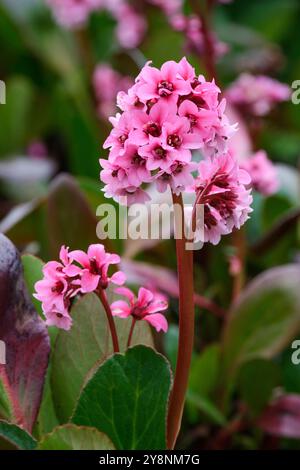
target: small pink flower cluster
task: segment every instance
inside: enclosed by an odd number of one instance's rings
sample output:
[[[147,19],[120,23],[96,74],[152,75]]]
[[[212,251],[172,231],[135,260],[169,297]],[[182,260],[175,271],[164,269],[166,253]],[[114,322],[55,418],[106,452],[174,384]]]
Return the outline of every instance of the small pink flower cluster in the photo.
[[[122,287],[115,290],[115,292],[126,297],[129,301],[129,304],[123,300],[119,300],[112,303],[111,306],[112,314],[121,318],[128,318],[130,315],[135,320],[145,320],[158,331],[168,332],[168,324],[166,318],[160,313],[168,308],[168,304],[165,297],[160,294],[151,292],[150,290],[144,288],[140,288],[138,294],[137,299],[133,292],[127,288]]]
[[[205,242],[210,242],[215,245],[219,243],[221,236],[231,233],[234,227],[238,229],[246,222],[252,210],[250,206],[252,202],[251,190],[246,188],[251,184],[251,179],[246,170],[239,168],[235,159],[230,152],[214,157],[214,160],[201,161],[199,165],[199,175],[195,182],[196,202],[204,206],[203,223],[204,221],[204,231],[196,231],[196,239]],[[201,223],[196,226],[202,228]]]
[[[255,76],[244,72],[226,91],[226,98],[233,104],[240,108],[245,112],[254,116],[265,116],[272,110],[275,104],[289,99],[291,92],[290,88],[284,84],[267,76]]]
[[[120,258],[118,255],[106,253],[103,245],[99,244],[89,246],[87,253],[77,250],[69,252],[68,248],[63,246],[60,251],[60,262],[55,261],[51,261],[46,264],[43,269],[44,278],[35,284],[36,295],[34,294],[35,298],[42,302],[42,306],[46,319],[47,325],[55,325],[68,331],[72,324],[72,319],[69,313],[72,299],[79,293],[86,293],[95,291],[99,286],[103,289],[107,288],[110,282],[121,286],[125,281],[125,275],[120,270],[108,278],[108,270],[110,265],[120,263]]]
[[[176,31],[184,33],[186,41],[185,48],[188,53],[194,53],[198,55],[203,55],[205,51],[205,43],[203,34],[202,23],[199,17],[195,15],[191,15],[187,16],[180,12],[170,17],[170,23],[173,29]],[[213,46],[214,54],[214,58],[217,59],[221,57],[228,52],[228,45],[218,40],[217,36],[212,32],[210,32],[210,40]]]
[[[243,162],[241,166],[250,174],[252,187],[263,195],[269,196],[277,192],[279,188],[279,182],[278,173],[274,164],[268,157],[265,151],[260,150],[248,159]]]
[[[81,250],[69,251],[68,247],[62,246],[59,255],[60,261],[49,261],[43,268],[43,279],[36,283],[34,297],[42,302],[42,307],[48,327],[53,325],[68,331],[72,325],[72,318],[70,314],[70,309],[74,298],[79,295],[97,291],[107,289],[111,283],[119,286],[123,285],[126,279],[125,274],[121,271],[115,272],[112,276],[108,276],[109,266],[120,263],[120,257],[115,254],[106,253],[104,246],[100,244],[94,244],[89,246],[87,253]],[[168,303],[163,295],[140,288],[137,300],[129,289],[124,287],[119,288],[114,292],[128,297],[130,306],[123,301],[114,301],[111,306],[112,315],[124,318],[131,316],[136,320],[145,320],[157,330],[166,332],[168,328],[167,319],[160,313],[168,308]]]
[[[105,0],[46,0],[49,6],[52,10],[55,18],[59,24],[65,27],[70,29],[82,27],[85,23],[91,12],[96,10],[104,6]]]
[[[121,75],[107,64],[100,64],[95,69],[93,77],[93,84],[96,97],[98,104],[98,112],[100,117],[106,119],[116,111],[116,96],[119,91],[127,91],[133,85],[133,81],[130,77]]]
[[[203,76],[196,76],[194,69],[184,57],[179,63],[172,61],[165,62],[159,70],[148,63],[144,66],[134,84],[127,93],[119,93],[117,101],[122,113],[110,119],[113,129],[104,144],[104,148],[110,148],[109,160],[99,160],[103,168],[101,179],[106,185],[104,189],[106,197],[112,197],[121,204],[148,201],[150,196],[141,188],[144,183],[156,182],[158,191],[163,192],[170,186],[173,192],[179,194],[193,183],[192,171],[196,168],[192,160],[192,150],[200,149],[205,156],[209,157],[226,151],[228,139],[235,130],[235,126],[230,125],[225,114],[225,100],[219,101],[219,90],[214,81],[208,83]]]

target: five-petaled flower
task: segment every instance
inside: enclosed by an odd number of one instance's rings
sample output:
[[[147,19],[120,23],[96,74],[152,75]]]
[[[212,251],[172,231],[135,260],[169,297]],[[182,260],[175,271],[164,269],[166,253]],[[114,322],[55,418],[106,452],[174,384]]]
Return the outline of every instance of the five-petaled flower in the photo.
[[[150,290],[143,288],[139,289],[137,298],[131,290],[125,287],[121,287],[114,290],[115,292],[126,297],[129,301],[129,303],[123,300],[118,300],[112,303],[111,306],[112,314],[121,318],[127,318],[131,316],[134,320],[145,320],[157,330],[166,332],[168,329],[168,324],[166,318],[161,312],[166,310],[168,308],[168,304],[164,296],[160,294],[151,292]]]

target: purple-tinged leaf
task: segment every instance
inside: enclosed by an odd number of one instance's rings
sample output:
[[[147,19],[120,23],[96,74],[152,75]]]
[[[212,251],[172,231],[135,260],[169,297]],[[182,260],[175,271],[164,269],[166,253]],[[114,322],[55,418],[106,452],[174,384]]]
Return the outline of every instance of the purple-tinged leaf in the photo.
[[[6,364],[0,364],[0,379],[10,401],[11,405],[14,423],[31,432],[39,409],[48,362],[50,347],[48,334],[45,326],[32,305],[25,287],[20,257],[15,247],[4,235],[0,234],[0,339],[5,342],[6,356]]]
[[[283,395],[272,402],[265,410],[259,419],[258,424],[261,429],[267,433],[275,436],[300,439],[300,395],[292,394],[287,395]]]

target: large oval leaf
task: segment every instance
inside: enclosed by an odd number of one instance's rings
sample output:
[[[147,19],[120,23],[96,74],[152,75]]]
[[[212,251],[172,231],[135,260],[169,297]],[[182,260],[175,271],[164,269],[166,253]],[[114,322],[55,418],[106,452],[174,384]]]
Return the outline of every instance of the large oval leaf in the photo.
[[[14,245],[4,236],[0,234],[0,337],[6,347],[6,364],[0,364],[0,378],[2,386],[6,392],[5,402],[9,397],[14,422],[21,425],[30,432],[34,424],[40,404],[48,361],[50,347],[48,334],[45,326],[35,310],[29,298],[24,282],[20,257]]]
[[[114,450],[113,444],[107,436],[96,429],[82,426],[77,426],[73,424],[66,424],[66,425],[55,428],[51,433],[46,435],[38,445],[38,450]]]
[[[51,382],[53,399],[57,415],[62,423],[68,421],[74,409],[80,393],[90,371],[96,364],[104,361],[113,351],[106,315],[99,299],[95,294],[88,294],[79,300],[75,305],[72,311],[73,323],[72,329],[68,332],[61,330],[58,334],[53,354]],[[153,345],[152,335],[149,326],[144,322],[138,322],[132,340],[132,344],[138,344]],[[121,351],[125,350],[131,323],[131,319],[115,319]]]
[[[171,373],[169,365],[166,359],[152,349],[144,346],[138,346],[129,349],[125,354],[115,354],[102,365],[98,369],[84,389],[80,397],[73,419],[74,423],[96,427],[110,437],[117,449],[132,450],[146,450],[165,449],[166,443],[166,416],[168,399],[171,383]]]
[[[300,265],[287,265],[266,271],[251,282],[245,290],[231,312],[224,334],[223,348],[224,352],[224,373],[232,376],[241,364],[255,358],[270,358],[277,354],[290,342],[300,329]]]

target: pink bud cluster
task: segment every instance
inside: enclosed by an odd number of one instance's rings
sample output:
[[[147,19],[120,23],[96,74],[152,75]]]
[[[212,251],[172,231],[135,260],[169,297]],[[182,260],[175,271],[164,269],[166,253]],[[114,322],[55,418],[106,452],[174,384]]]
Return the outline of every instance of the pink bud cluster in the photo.
[[[107,253],[102,244],[94,244],[89,246],[87,252],[80,250],[71,251],[62,245],[59,256],[60,261],[51,261],[45,264],[43,271],[43,279],[36,283],[34,297],[42,302],[42,307],[48,326],[54,326],[68,331],[72,325],[72,319],[70,311],[75,296],[106,289],[113,284],[122,286],[126,279],[125,274],[120,270],[109,276],[108,271],[111,265],[117,264],[121,261],[119,255]],[[113,302],[111,306],[112,315],[124,318],[131,316],[135,320],[145,320],[157,330],[166,332],[168,328],[167,319],[160,313],[167,309],[168,305],[166,298],[160,294],[140,287],[137,300],[131,291],[125,287],[115,289],[116,294],[125,295],[129,300],[129,305],[122,300]]]
[[[265,116],[271,111],[276,103],[288,100],[291,94],[291,90],[287,85],[283,84],[278,81],[267,76],[260,75],[256,76],[247,73],[243,73],[228,89],[226,92],[226,97],[229,102],[240,108],[243,113],[254,116]]]
[[[230,125],[225,113],[226,102],[218,100],[220,91],[214,81],[207,82],[202,75],[197,76],[193,68],[184,57],[179,63],[172,61],[165,62],[159,70],[149,63],[145,65],[128,93],[119,93],[117,100],[122,113],[110,119],[113,128],[103,147],[110,149],[108,160],[100,160],[102,167],[101,178],[105,185],[104,191],[107,197],[112,197],[121,204],[147,201],[150,197],[144,189],[145,184],[154,182],[159,192],[164,192],[169,186],[176,195],[193,184],[192,172],[197,168],[192,161],[192,150],[200,149],[204,156],[211,157],[226,151],[228,139],[235,130],[235,125]]]
[[[96,68],[93,75],[93,83],[95,95],[98,103],[98,113],[100,117],[106,119],[116,111],[116,96],[119,91],[127,91],[133,85],[133,80],[127,76],[123,76],[116,71],[108,64],[99,64]]]

